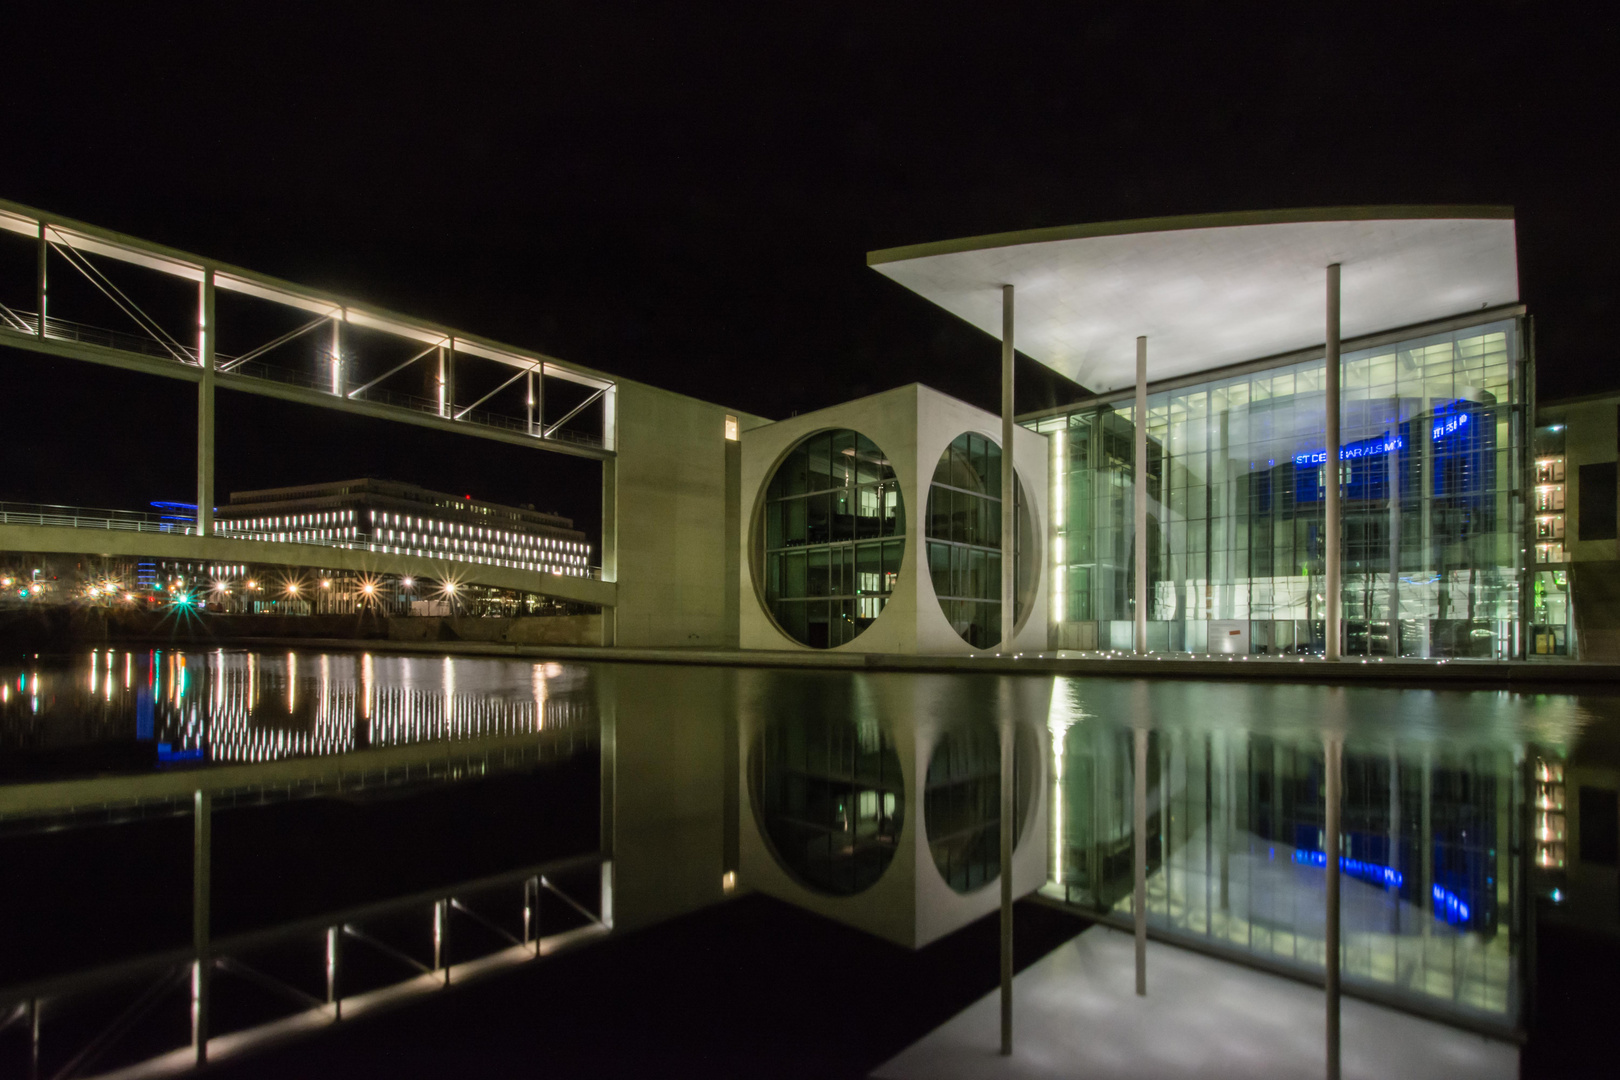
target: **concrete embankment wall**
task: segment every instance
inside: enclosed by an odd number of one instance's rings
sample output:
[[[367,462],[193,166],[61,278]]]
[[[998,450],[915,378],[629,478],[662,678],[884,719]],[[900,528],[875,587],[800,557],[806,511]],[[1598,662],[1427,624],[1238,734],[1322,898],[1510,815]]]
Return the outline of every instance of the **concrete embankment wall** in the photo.
[[[459,617],[392,617],[377,615],[224,615],[209,613],[123,612],[104,609],[55,607],[0,612],[0,647],[40,650],[122,641],[228,644],[237,641],[285,640],[503,643],[517,645],[595,645],[601,641],[601,615],[570,615],[501,618]]]

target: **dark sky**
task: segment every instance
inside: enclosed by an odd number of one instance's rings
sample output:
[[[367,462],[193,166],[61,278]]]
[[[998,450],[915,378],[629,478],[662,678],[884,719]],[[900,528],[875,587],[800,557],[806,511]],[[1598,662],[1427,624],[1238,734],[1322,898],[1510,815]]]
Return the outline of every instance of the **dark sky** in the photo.
[[[0,195],[772,417],[919,380],[991,408],[998,395],[995,343],[864,266],[868,249],[989,232],[1141,216],[1311,205],[1455,202],[1509,203],[1518,209],[1522,294],[1536,316],[1543,397],[1620,385],[1613,351],[1617,33],[1612,15],[1549,18],[1546,5],[1499,3],[1380,5],[1039,5],[621,5],[556,3],[523,20],[447,4],[416,18],[378,6],[361,15],[335,14],[332,5],[277,4],[249,17],[204,5],[166,16],[162,6],[22,5],[6,16],[11,47],[0,73]],[[479,492],[594,515],[583,474],[527,451],[447,450],[437,440],[242,402],[221,457],[221,484],[307,480],[354,447],[421,482],[479,481]],[[90,403],[78,413],[128,455],[177,460],[179,492],[189,484],[185,394],[133,386],[106,394],[174,411],[176,432],[123,429]],[[49,465],[72,460],[43,421],[28,420],[0,438],[8,496],[58,485]],[[5,353],[15,383],[44,398],[88,385],[101,374]],[[1023,408],[1055,392],[1030,378]]]

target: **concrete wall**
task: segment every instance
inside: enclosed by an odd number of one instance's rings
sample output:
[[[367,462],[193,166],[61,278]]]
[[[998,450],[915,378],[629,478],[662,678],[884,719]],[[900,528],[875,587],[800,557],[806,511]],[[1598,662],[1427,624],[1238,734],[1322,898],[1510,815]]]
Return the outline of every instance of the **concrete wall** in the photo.
[[[928,487],[940,457],[955,437],[972,430],[1000,443],[1000,417],[917,383],[749,430],[742,437],[741,489],[745,511],[741,541],[744,556],[740,570],[740,644],[745,649],[815,651],[782,633],[766,608],[759,575],[759,531],[766,488],[785,454],[813,432],[847,427],[866,436],[887,456],[899,481],[906,521],[905,547],[899,580],[881,616],[857,638],[830,651],[962,655],[976,652],[951,628],[934,592],[925,557],[924,536]],[[1020,427],[1015,429],[1015,466],[1031,506],[1035,594],[1016,635],[1012,651],[1039,652],[1047,648],[1046,603],[1046,507],[1048,492],[1048,449],[1046,437]]]
[[[606,481],[604,518],[614,523],[613,551],[604,550],[604,561],[612,563],[619,593],[609,633],[614,644],[629,646],[682,646],[723,647],[736,644],[736,608],[727,604],[727,567],[737,564],[735,530],[727,531],[728,472],[724,424],[726,415],[736,415],[743,429],[766,422],[760,418],[638,383],[621,382],[617,390],[617,459],[604,467],[613,473]]]

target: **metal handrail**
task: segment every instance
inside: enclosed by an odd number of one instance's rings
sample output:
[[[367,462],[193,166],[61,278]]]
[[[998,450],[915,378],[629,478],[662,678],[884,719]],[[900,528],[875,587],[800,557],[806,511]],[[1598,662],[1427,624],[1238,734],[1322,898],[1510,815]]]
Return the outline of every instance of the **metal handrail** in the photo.
[[[172,348],[152,337],[83,324],[51,316],[46,319],[45,340],[72,341],[159,358],[178,364]],[[455,415],[455,422],[529,434],[539,442],[562,442],[599,449],[605,448],[602,436],[571,430],[555,430],[544,433],[532,429],[528,421],[476,408]],[[254,360],[240,363],[218,372],[220,379],[245,378],[281,383],[315,391],[331,392],[329,381],[300,371]],[[348,399],[437,416],[443,415],[438,401],[373,387],[348,395]],[[35,312],[15,311],[33,336],[37,334],[39,317]],[[181,346],[185,366],[200,366],[195,346]],[[235,357],[216,353],[216,365],[229,366]],[[22,333],[2,325],[0,331]]]
[[[55,505],[0,502],[0,524],[11,524],[188,535],[201,535],[196,525],[143,512],[84,508]],[[412,548],[363,540],[309,537],[277,541],[265,532],[215,531],[214,538],[265,543],[281,543],[406,556],[467,565],[486,565],[562,577],[580,577],[601,581],[601,566],[569,566],[569,574],[553,570],[535,570],[520,561],[490,556],[463,555],[455,552]]]

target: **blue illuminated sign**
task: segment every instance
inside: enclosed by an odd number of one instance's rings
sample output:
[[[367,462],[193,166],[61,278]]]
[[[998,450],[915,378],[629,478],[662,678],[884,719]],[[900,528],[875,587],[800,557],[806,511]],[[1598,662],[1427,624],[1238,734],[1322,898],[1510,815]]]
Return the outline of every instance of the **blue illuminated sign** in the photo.
[[[1366,862],[1342,856],[1339,860],[1341,871],[1351,876],[1385,886],[1399,888],[1404,880],[1402,874],[1397,870],[1374,863]],[[1298,864],[1319,866],[1325,869],[1327,860],[1325,853],[1312,851],[1296,850],[1293,855],[1293,861]]]
[[[1432,430],[1432,440],[1438,440],[1449,434],[1455,432],[1466,425],[1468,421],[1468,413],[1460,413],[1435,424]]]
[[[1403,440],[1398,437],[1391,438],[1387,437],[1359,442],[1342,447],[1340,451],[1340,461],[1351,460],[1387,453],[1399,449],[1403,446]],[[1294,459],[1295,466],[1304,467],[1323,464],[1327,459],[1326,449],[1313,453],[1295,454]]]
[[[1470,915],[1470,908],[1459,896],[1437,884],[1433,886],[1434,915],[1452,925],[1468,922]]]

